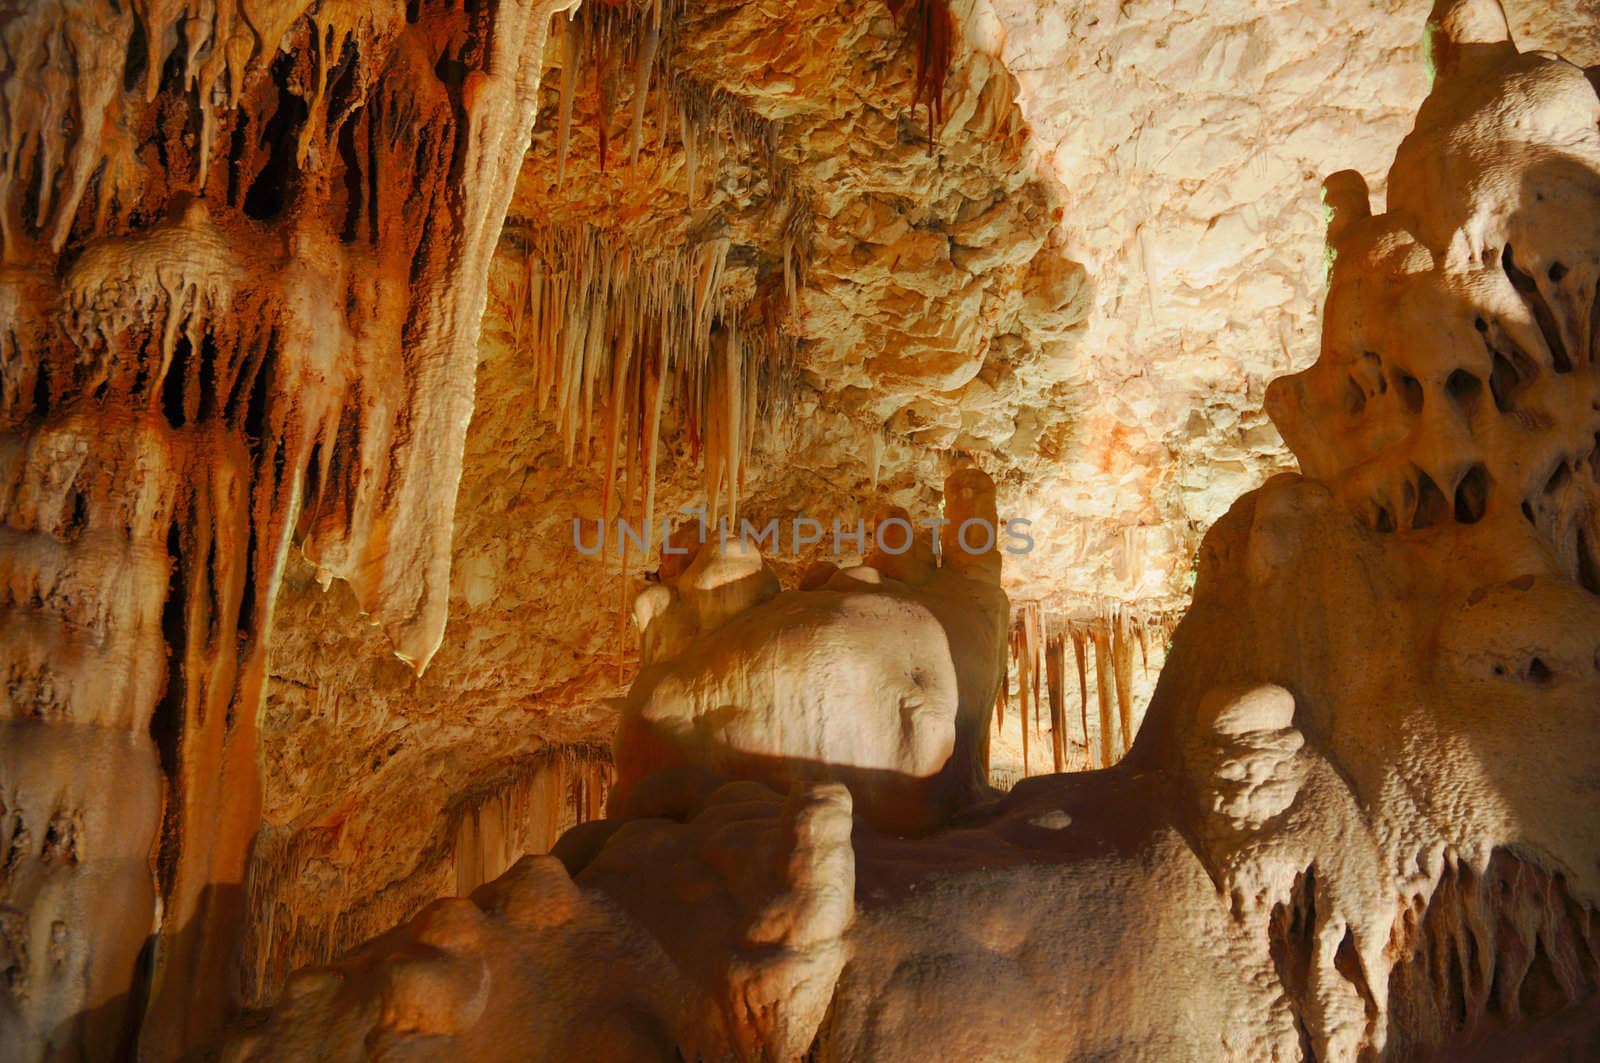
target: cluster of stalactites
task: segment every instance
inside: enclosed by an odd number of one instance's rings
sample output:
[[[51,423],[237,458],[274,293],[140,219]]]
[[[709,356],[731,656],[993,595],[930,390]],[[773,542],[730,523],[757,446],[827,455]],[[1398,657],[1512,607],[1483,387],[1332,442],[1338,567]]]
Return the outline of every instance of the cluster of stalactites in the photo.
[[[139,810],[118,828],[134,849],[154,838],[164,939],[149,966],[136,958],[152,915],[108,889],[94,865],[63,873],[69,903],[105,916],[93,970],[52,961],[57,983],[85,987],[63,1005],[35,994],[21,1012],[24,1027],[50,1032],[89,1003],[151,996],[148,1044],[183,1048],[223,1014],[240,918],[228,884],[242,881],[258,816],[257,723],[272,602],[295,529],[325,574],[345,577],[401,655],[421,669],[443,637],[453,512],[489,264],[534,119],[544,32],[555,4],[358,3],[346,0],[235,2],[52,0],[26,5],[0,0],[0,450],[0,523],[29,538],[5,573],[11,623],[45,631],[58,614],[100,623],[92,654],[0,642],[0,668],[24,675],[28,699],[76,742],[89,721],[131,728],[140,741],[106,771],[120,781],[160,749],[166,807],[139,807],[119,781],[105,800]],[[0,899],[36,935],[52,911],[0,874]],[[118,1014],[94,1012],[85,1022],[120,1028]],[[102,547],[117,528],[124,543],[115,555]],[[15,1040],[7,1005],[0,1041]]]
[[[538,228],[524,234],[524,260],[506,297],[513,343],[531,358],[540,410],[554,417],[568,462],[604,459],[603,511],[610,513],[620,470],[622,510],[653,525],[663,426],[669,399],[682,424],[691,460],[703,460],[705,490],[713,513],[735,514],[757,432],[778,426],[786,409],[794,342],[779,326],[788,314],[786,293],[774,290],[743,307],[723,288],[731,243],[724,237],[662,252],[641,249],[610,232],[582,225],[568,228]]]
[[[162,3],[127,6],[84,0],[0,18],[0,262],[0,429],[24,426],[85,398],[160,414],[172,429],[214,424],[247,436],[259,474],[252,485],[259,606],[268,609],[282,545],[303,498],[330,484],[336,497],[307,517],[307,546],[343,576],[368,568],[362,541],[392,485],[374,484],[348,509],[362,476],[392,464],[384,448],[391,426],[375,422],[399,400],[369,409],[361,394],[404,388],[399,349],[408,295],[404,278],[422,233],[437,223],[456,117],[417,50],[421,29],[393,48],[384,85],[370,88],[405,15],[402,5],[285,2],[240,13],[232,4]],[[62,251],[72,256],[57,286],[47,262]],[[380,588],[357,588],[365,605],[380,597]],[[426,77],[402,86],[413,67]]]
[[[626,122],[628,172],[671,195],[682,193],[687,238],[656,243],[621,235],[605,223],[529,226],[518,236],[525,259],[504,300],[515,345],[532,355],[541,410],[553,414],[568,461],[604,460],[603,511],[612,514],[614,494],[621,498],[622,515],[653,523],[662,434],[680,429],[691,462],[701,462],[708,510],[735,516],[757,435],[781,438],[793,380],[795,318],[812,228],[812,217],[788,166],[779,159],[776,128],[722,88],[703,84],[675,69],[677,0],[648,3],[584,5],[556,18],[552,34],[562,40],[555,148],[556,195],[568,182],[578,112],[595,125],[598,170],[621,163],[619,124]],[[736,246],[708,212],[719,201],[718,175],[747,162],[763,175],[778,223],[772,247],[758,249],[754,293],[748,280],[749,248]],[[681,152],[682,173],[660,169]]]
[[[724,90],[702,90],[676,73],[672,62],[681,0],[650,0],[640,7],[630,3],[585,4],[558,19],[556,28],[562,40],[558,148],[558,181],[564,179],[571,138],[574,103],[583,81],[588,81],[597,100],[596,122],[600,170],[605,171],[611,155],[611,131],[621,92],[629,92],[629,165],[637,168],[653,86],[660,86],[658,131],[663,138],[671,128],[681,128],[691,195],[695,187],[697,166],[696,134],[717,111],[737,115],[741,110]],[[945,119],[945,85],[954,57],[959,28],[947,0],[887,0],[887,5],[916,54],[916,72],[911,106],[925,108],[930,155]],[[745,111],[739,130],[751,139],[771,135],[771,125]],[[672,108],[676,110],[678,122],[667,121]]]
[[[699,192],[711,185],[704,177],[715,174],[724,142],[743,154],[759,153],[778,184],[786,184],[789,176],[777,163],[776,130],[772,123],[755,114],[734,95],[717,86],[707,86],[684,75],[674,64],[679,5],[675,0],[656,0],[642,8],[610,4],[583,5],[556,19],[555,34],[562,42],[556,150],[558,186],[565,182],[578,96],[586,93],[593,98],[599,169],[604,173],[613,160],[613,136],[619,111],[627,109],[627,159],[630,170],[638,169],[653,106],[658,150],[674,132],[681,137],[690,205],[696,206]]]
[[[493,784],[458,798],[444,812],[433,842],[418,858],[411,880],[422,883],[421,889],[387,889],[355,906],[348,890],[349,860],[353,858],[344,821],[308,826],[279,834],[265,833],[247,879],[248,910],[254,921],[245,934],[243,967],[248,1001],[269,1001],[291,971],[306,965],[328,964],[345,951],[409,918],[439,892],[464,896],[504,873],[523,856],[547,854],[562,834],[576,825],[602,818],[615,771],[608,752],[585,746],[564,746],[547,750],[501,774]],[[292,891],[305,882],[329,882],[334,895],[312,910]]]
[[[917,72],[912,106],[925,106],[928,131],[928,150],[931,155],[940,129],[945,119],[944,96],[946,79],[953,60],[957,26],[947,0],[887,0],[887,4],[906,32],[917,53]]]
[[[597,105],[595,121],[598,135],[599,168],[604,173],[610,160],[610,142],[618,91],[625,77],[631,77],[629,164],[636,168],[641,148],[652,87],[670,77],[673,19],[670,12],[664,20],[660,0],[656,0],[645,13],[609,4],[583,5],[556,20],[562,45],[558,145],[558,183],[564,181],[570,148],[573,113],[581,77],[590,80]],[[669,94],[663,91],[658,99],[665,110]],[[662,121],[659,130],[664,137],[667,123]]]
[[[1021,736],[1024,776],[1032,774],[1031,749],[1035,737],[1048,741],[1054,772],[1109,767],[1130,749],[1138,726],[1134,696],[1134,655],[1136,649],[1143,669],[1148,671],[1151,640],[1168,643],[1181,614],[1169,611],[1141,612],[1117,606],[1089,619],[1054,620],[1037,602],[1018,605],[1008,638],[1010,677],[999,687],[995,717],[996,734],[1003,733],[1008,707],[1014,699]],[[1077,718],[1068,710],[1067,659],[1069,645],[1076,665],[1079,699]],[[1092,670],[1095,690],[1095,711],[1091,716],[1089,687]]]
[[[564,831],[575,825],[602,818],[614,774],[609,755],[597,755],[587,748],[561,749],[514,772],[510,781],[459,806],[451,845],[458,895],[468,896],[479,886],[498,877],[524,855],[548,853]]]
[[[139,153],[152,105],[168,87],[191,95],[195,126],[161,155],[160,185],[173,192],[205,192],[227,113],[240,106],[250,72],[273,62],[285,37],[305,17],[314,66],[305,88],[307,113],[298,133],[297,152],[302,165],[322,134],[336,128],[362,100],[346,99],[340,114],[330,115],[332,72],[361,58],[357,42],[389,36],[393,27],[376,23],[399,18],[398,6],[287,0],[240,9],[238,4],[177,0],[125,5],[99,0],[53,0],[27,13],[0,9],[0,263],[17,264],[33,258],[34,248],[60,255],[80,220],[80,207],[92,195],[91,233],[104,233],[112,223],[123,224],[143,196],[148,175]],[[189,167],[173,167],[177,159],[192,160]]]

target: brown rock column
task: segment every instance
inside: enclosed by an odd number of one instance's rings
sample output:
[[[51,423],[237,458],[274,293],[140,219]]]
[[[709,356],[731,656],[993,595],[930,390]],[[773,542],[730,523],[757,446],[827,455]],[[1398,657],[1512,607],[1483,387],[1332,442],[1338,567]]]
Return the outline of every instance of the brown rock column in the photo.
[[[297,541],[331,576],[345,577],[401,655],[421,670],[442,638],[452,518],[489,264],[533,121],[544,34],[557,4],[513,0],[495,5],[381,3],[350,10],[292,0],[263,7],[146,5],[80,0],[8,14],[0,28],[0,669],[0,964],[0,1040],[10,1060],[74,1050],[101,1059],[129,1046],[143,1017],[143,1055],[168,1059],[209,1037],[231,1009],[245,865],[260,816],[256,726],[273,602],[286,552]]]

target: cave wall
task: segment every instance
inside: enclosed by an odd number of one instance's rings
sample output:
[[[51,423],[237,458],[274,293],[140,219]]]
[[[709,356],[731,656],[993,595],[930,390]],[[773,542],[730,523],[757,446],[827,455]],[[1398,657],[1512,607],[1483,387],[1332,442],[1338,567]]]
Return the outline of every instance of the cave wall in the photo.
[[[210,1034],[236,1004],[246,865],[261,815],[260,720],[274,604],[292,539],[326,579],[343,579],[397,655],[422,670],[442,640],[454,506],[489,267],[535,108],[550,5],[155,5],[139,8],[93,1],[0,9],[5,73],[0,101],[0,300],[6,308],[0,412],[5,579],[0,797],[6,839],[0,1039],[19,1059],[78,1049],[100,1057],[139,1034],[151,1059],[176,1055]]]
[[[777,26],[742,10],[720,37],[696,23],[732,17],[709,9],[663,15],[679,39],[659,44],[636,165],[630,159],[635,74],[649,17],[598,7],[584,26],[571,88],[564,91],[562,28],[547,43],[540,115],[496,258],[456,525],[452,631],[427,672],[418,678],[383,651],[382,634],[361,624],[358,602],[336,583],[325,595],[306,566],[290,563],[272,662],[265,820],[275,841],[252,869],[264,904],[302,917],[262,919],[250,966],[264,971],[263,994],[329,947],[323,884],[336,877],[349,909],[373,908],[335,933],[339,949],[410,914],[428,898],[429,858],[447,838],[456,796],[514,776],[516,764],[553,748],[609,746],[619,698],[638,667],[631,598],[657,557],[582,556],[573,547],[571,520],[643,516],[645,460],[619,456],[608,486],[606,449],[613,422],[638,423],[648,404],[610,402],[613,363],[603,364],[586,434],[581,404],[573,416],[540,386],[553,353],[529,304],[534,272],[551,279],[566,265],[601,280],[575,285],[549,327],[571,331],[587,324],[585,291],[617,289],[590,336],[645,334],[654,311],[631,301],[645,296],[676,307],[694,301],[704,249],[715,249],[714,352],[735,329],[747,358],[784,363],[760,377],[761,397],[739,493],[739,513],[759,523],[802,513],[849,522],[872,516],[870,439],[879,437],[882,496],[934,517],[946,461],[940,450],[871,427],[886,416],[857,408],[880,378],[855,365],[873,340],[803,323],[812,292],[857,290],[888,309],[835,307],[835,323],[856,312],[880,337],[904,328],[899,355],[911,367],[980,339],[997,318],[1015,325],[1030,294],[1029,262],[1051,260],[1065,287],[1047,289],[1070,328],[1083,274],[1067,259],[1042,255],[1042,235],[1016,237],[1048,228],[1049,186],[1028,174],[1022,130],[1002,66],[979,55],[957,73],[967,102],[948,111],[938,151],[931,155],[920,119],[907,139],[917,53],[884,7],[795,6]],[[654,490],[657,519],[704,498],[712,448],[677,390],[663,408]],[[798,24],[828,26],[827,34],[790,56],[794,86],[777,101],[733,92],[727,78],[759,60],[704,52],[706,40],[753,50]],[[987,251],[968,271],[953,264],[939,214],[956,208],[995,215],[965,239]],[[773,559],[792,583],[809,561],[834,552],[829,544]],[[691,376],[695,346],[679,344],[667,375],[676,387]],[[889,411],[926,387],[903,370],[883,408]],[[799,356],[814,335],[828,338],[828,361]],[[830,88],[835,75],[871,92],[868,100]],[[906,322],[919,315],[941,330],[924,336]],[[607,167],[600,168],[599,128],[609,129]],[[929,228],[916,258],[907,247],[916,228]],[[565,168],[560,163],[564,111],[570,113]],[[322,826],[337,811],[337,845]],[[617,99],[602,100],[601,84],[616,84]],[[969,294],[940,311],[958,285]]]

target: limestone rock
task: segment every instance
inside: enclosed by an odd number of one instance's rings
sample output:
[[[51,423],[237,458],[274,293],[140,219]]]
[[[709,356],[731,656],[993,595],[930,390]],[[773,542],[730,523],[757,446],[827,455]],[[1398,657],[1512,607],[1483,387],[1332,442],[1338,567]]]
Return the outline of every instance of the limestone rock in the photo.
[[[998,587],[1000,551],[991,480],[978,470],[963,470],[946,481],[948,521],[986,523],[988,534],[981,542],[976,523],[964,546],[953,533],[945,536],[942,568],[911,573],[887,563],[919,553],[930,563],[934,554],[926,533],[903,523],[908,540],[893,540],[885,523],[873,530],[886,566],[912,582],[867,566],[837,572],[820,588],[771,594],[772,579],[749,540],[706,542],[673,588],[657,584],[643,593],[641,613],[651,618],[642,632],[651,655],[624,704],[616,744],[618,775],[612,801],[627,808],[634,788],[653,772],[685,763],[783,788],[801,779],[838,779],[850,783],[860,814],[875,822],[916,830],[937,822],[979,792],[992,710],[1004,667],[1003,648],[1009,610]]]
[[[1473,1052],[1594,1051],[1600,839],[1591,811],[1599,752],[1588,724],[1600,695],[1600,598],[1586,576],[1592,422],[1594,218],[1600,217],[1595,92],[1581,70],[1556,58],[1517,51],[1493,2],[1443,0],[1430,23],[1440,77],[1390,175],[1391,209],[1374,213],[1354,177],[1329,182],[1334,260],[1321,359],[1273,388],[1272,410],[1305,466],[1240,497],[1204,538],[1191,610],[1179,626],[1143,728],[1126,758],[1102,771],[1043,776],[942,814],[913,837],[875,826],[872,785],[798,782],[786,803],[765,784],[868,743],[820,744],[835,723],[860,735],[858,670],[917,660],[910,649],[879,659],[857,620],[832,654],[812,652],[820,615],[836,601],[927,600],[943,578],[998,591],[992,566],[893,569],[891,560],[808,569],[805,589],[763,599],[764,570],[754,557],[720,554],[701,570],[727,564],[739,613],[690,611],[692,640],[642,673],[624,720],[656,699],[688,738],[675,756],[637,757],[625,724],[617,753],[632,792],[616,819],[579,828],[558,846],[578,885],[557,878],[547,906],[565,912],[574,892],[615,907],[681,977],[683,997],[658,1015],[659,1053],[783,1059],[1464,1057]],[[412,1026],[462,1036],[505,1027],[476,1010],[480,967],[430,966],[447,1009],[402,1008]],[[769,710],[739,737],[748,759],[713,755],[717,710],[728,704]],[[945,763],[960,765],[966,688],[940,702]],[[954,514],[993,512],[984,482],[956,475],[946,487]],[[444,941],[475,941],[474,920],[443,911],[421,921]],[[936,639],[925,639],[956,662],[986,645],[978,630]],[[1553,454],[1565,470],[1541,510],[1526,493]],[[382,1014],[383,991],[367,987],[344,1001],[343,1016]],[[1242,72],[1248,47],[1186,54]],[[297,1038],[296,1016],[281,1009],[264,1036]],[[563,1001],[520,1022],[551,1024],[580,1005]],[[656,625],[681,603],[669,598],[642,611]],[[921,765],[889,758],[883,768],[914,781]],[[1480,372],[1475,406],[1453,373]],[[376,944],[383,963],[401,963],[397,944]],[[1493,383],[1496,356],[1516,372]],[[1420,488],[1420,469],[1450,506]]]

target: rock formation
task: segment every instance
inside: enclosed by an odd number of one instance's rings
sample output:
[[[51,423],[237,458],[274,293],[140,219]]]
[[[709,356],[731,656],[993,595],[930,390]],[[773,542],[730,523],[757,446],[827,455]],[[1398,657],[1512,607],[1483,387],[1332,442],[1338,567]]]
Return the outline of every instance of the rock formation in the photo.
[[[647,646],[646,664],[624,704],[616,745],[617,782],[611,798],[632,815],[651,814],[634,794],[656,772],[682,765],[765,783],[783,792],[800,780],[834,779],[849,782],[858,815],[881,825],[923,830],[971,802],[984,777],[990,718],[1003,674],[1007,603],[998,586],[1001,550],[991,482],[979,469],[955,472],[946,484],[943,566],[935,568],[933,543],[902,516],[885,516],[872,563],[834,572],[818,587],[782,592],[748,541],[710,538],[675,582],[658,584],[644,592],[640,626]],[[959,527],[973,520],[968,549],[957,541]]]
[[[1053,4],[1030,0],[738,3],[0,0],[0,1058],[331,1059],[1445,1058],[1600,1055],[1595,711],[1600,671],[1600,71],[1517,46],[1496,0],[1440,0],[1427,27],[1432,88],[1385,181],[1375,167],[1424,80],[1397,41],[1413,24],[1374,5]],[[871,519],[854,554],[786,556],[718,530],[807,512]],[[1292,196],[1326,150],[1359,167],[1327,178],[1327,287],[1320,356],[1261,394],[1266,376],[1308,361],[1317,264]],[[698,500],[711,529],[552,563],[570,522],[651,527]],[[1014,556],[959,532],[1021,511],[1060,548]],[[1587,2],[1521,14],[1514,28],[1581,44],[1598,16]],[[1164,632],[1193,592],[1140,727],[1133,651]],[[999,740],[1058,773],[991,786]],[[1221,507],[1283,458],[1268,415],[1301,467]]]
[[[1013,675],[990,742],[995,785],[1054,768],[1050,661],[1062,669],[1064,770],[1120,759],[1150,700],[1172,627],[1188,605],[1201,535],[1237,496],[1292,460],[1262,408],[1267,381],[1313,361],[1323,284],[1321,175],[1355,166],[1382,202],[1386,167],[1427,89],[1422,0],[1148,3],[1030,1],[951,6],[958,30],[933,154],[916,94],[917,44],[883,2],[717,0],[683,9],[664,3],[636,167],[631,159],[636,90],[652,4],[581,7],[564,181],[558,161],[567,39],[561,14],[546,45],[539,114],[494,261],[454,528],[448,635],[422,677],[395,658],[349,588],[289,551],[267,665],[262,822],[247,874],[245,999],[265,1007],[294,968],[327,959],[406,919],[457,881],[452,845],[461,818],[550,758],[599,767],[639,661],[630,603],[660,565],[659,551],[574,555],[570,520],[639,523],[647,501],[646,434],[655,350],[725,365],[730,325],[744,366],[756,369],[754,403],[741,391],[739,519],[869,519],[884,503],[932,518],[944,476],[969,461],[993,476],[1000,513],[1032,518],[1036,550],[1007,557],[1002,583],[1013,604]],[[693,403],[720,416],[733,396],[708,371],[692,399],[675,376],[663,387],[654,484],[656,521],[704,501],[712,444]],[[1589,0],[1511,0],[1518,41],[1596,63]],[[585,441],[581,373],[575,421],[541,388],[561,348],[580,342],[594,391]],[[706,288],[713,310],[707,347],[682,343],[711,244],[727,250]],[[766,553],[786,587],[813,561],[862,564],[822,546],[801,558]],[[563,299],[539,298],[553,333],[535,325],[530,291],[548,293],[572,261]],[[620,404],[612,419],[613,353],[631,349]],[[892,348],[893,376],[862,355]],[[599,162],[601,114],[610,113],[605,170]],[[950,365],[978,375],[948,392]],[[1076,639],[1083,646],[1084,684],[1075,692]]]
[[[1004,795],[972,793],[931,832],[892,834],[873,821],[878,792],[846,773],[809,773],[794,762],[843,756],[905,708],[893,671],[948,645],[959,678],[964,647],[929,636],[887,660],[859,634],[867,602],[924,600],[934,582],[849,571],[809,576],[813,590],[777,592],[756,556],[722,550],[647,597],[646,630],[682,616],[629,697],[617,755],[630,792],[612,818],[583,826],[465,901],[446,901],[329,969],[297,974],[275,1012],[231,1043],[231,1059],[291,1059],[314,1043],[340,1059],[379,1049],[495,1059],[547,1054],[753,1059],[1318,1058],[1585,1055],[1597,1051],[1599,839],[1592,812],[1600,754],[1586,725],[1600,696],[1600,597],[1594,584],[1595,458],[1600,441],[1600,96],[1583,70],[1551,55],[1518,52],[1495,0],[1443,0],[1428,25],[1437,81],[1390,173],[1390,210],[1372,216],[1363,186],[1346,173],[1329,179],[1331,275],[1321,356],[1313,367],[1274,386],[1269,408],[1304,467],[1242,497],[1206,537],[1193,606],[1179,628],[1145,724],[1127,758],[1105,771],[1029,778]],[[924,708],[955,763],[968,701],[958,682],[933,685]],[[917,744],[912,756],[868,755],[912,782],[928,773]],[[828,624],[861,642],[852,652],[818,650]],[[662,729],[642,756],[634,732],[646,724]],[[864,690],[860,670],[892,678]],[[830,746],[832,719],[853,738]]]
[[[0,901],[6,987],[0,991],[0,1042],[20,1059],[79,1049],[101,1058],[143,1019],[143,1040],[153,1057],[179,1053],[209,1037],[234,996],[246,861],[260,818],[258,727],[274,603],[292,536],[326,579],[343,578],[401,657],[422,670],[442,639],[454,504],[490,263],[537,105],[541,46],[555,5],[512,0],[489,9],[445,3],[70,3],[0,5],[0,369],[0,567],[5,572],[0,667],[7,689],[0,721],[0,815],[7,846]]]

